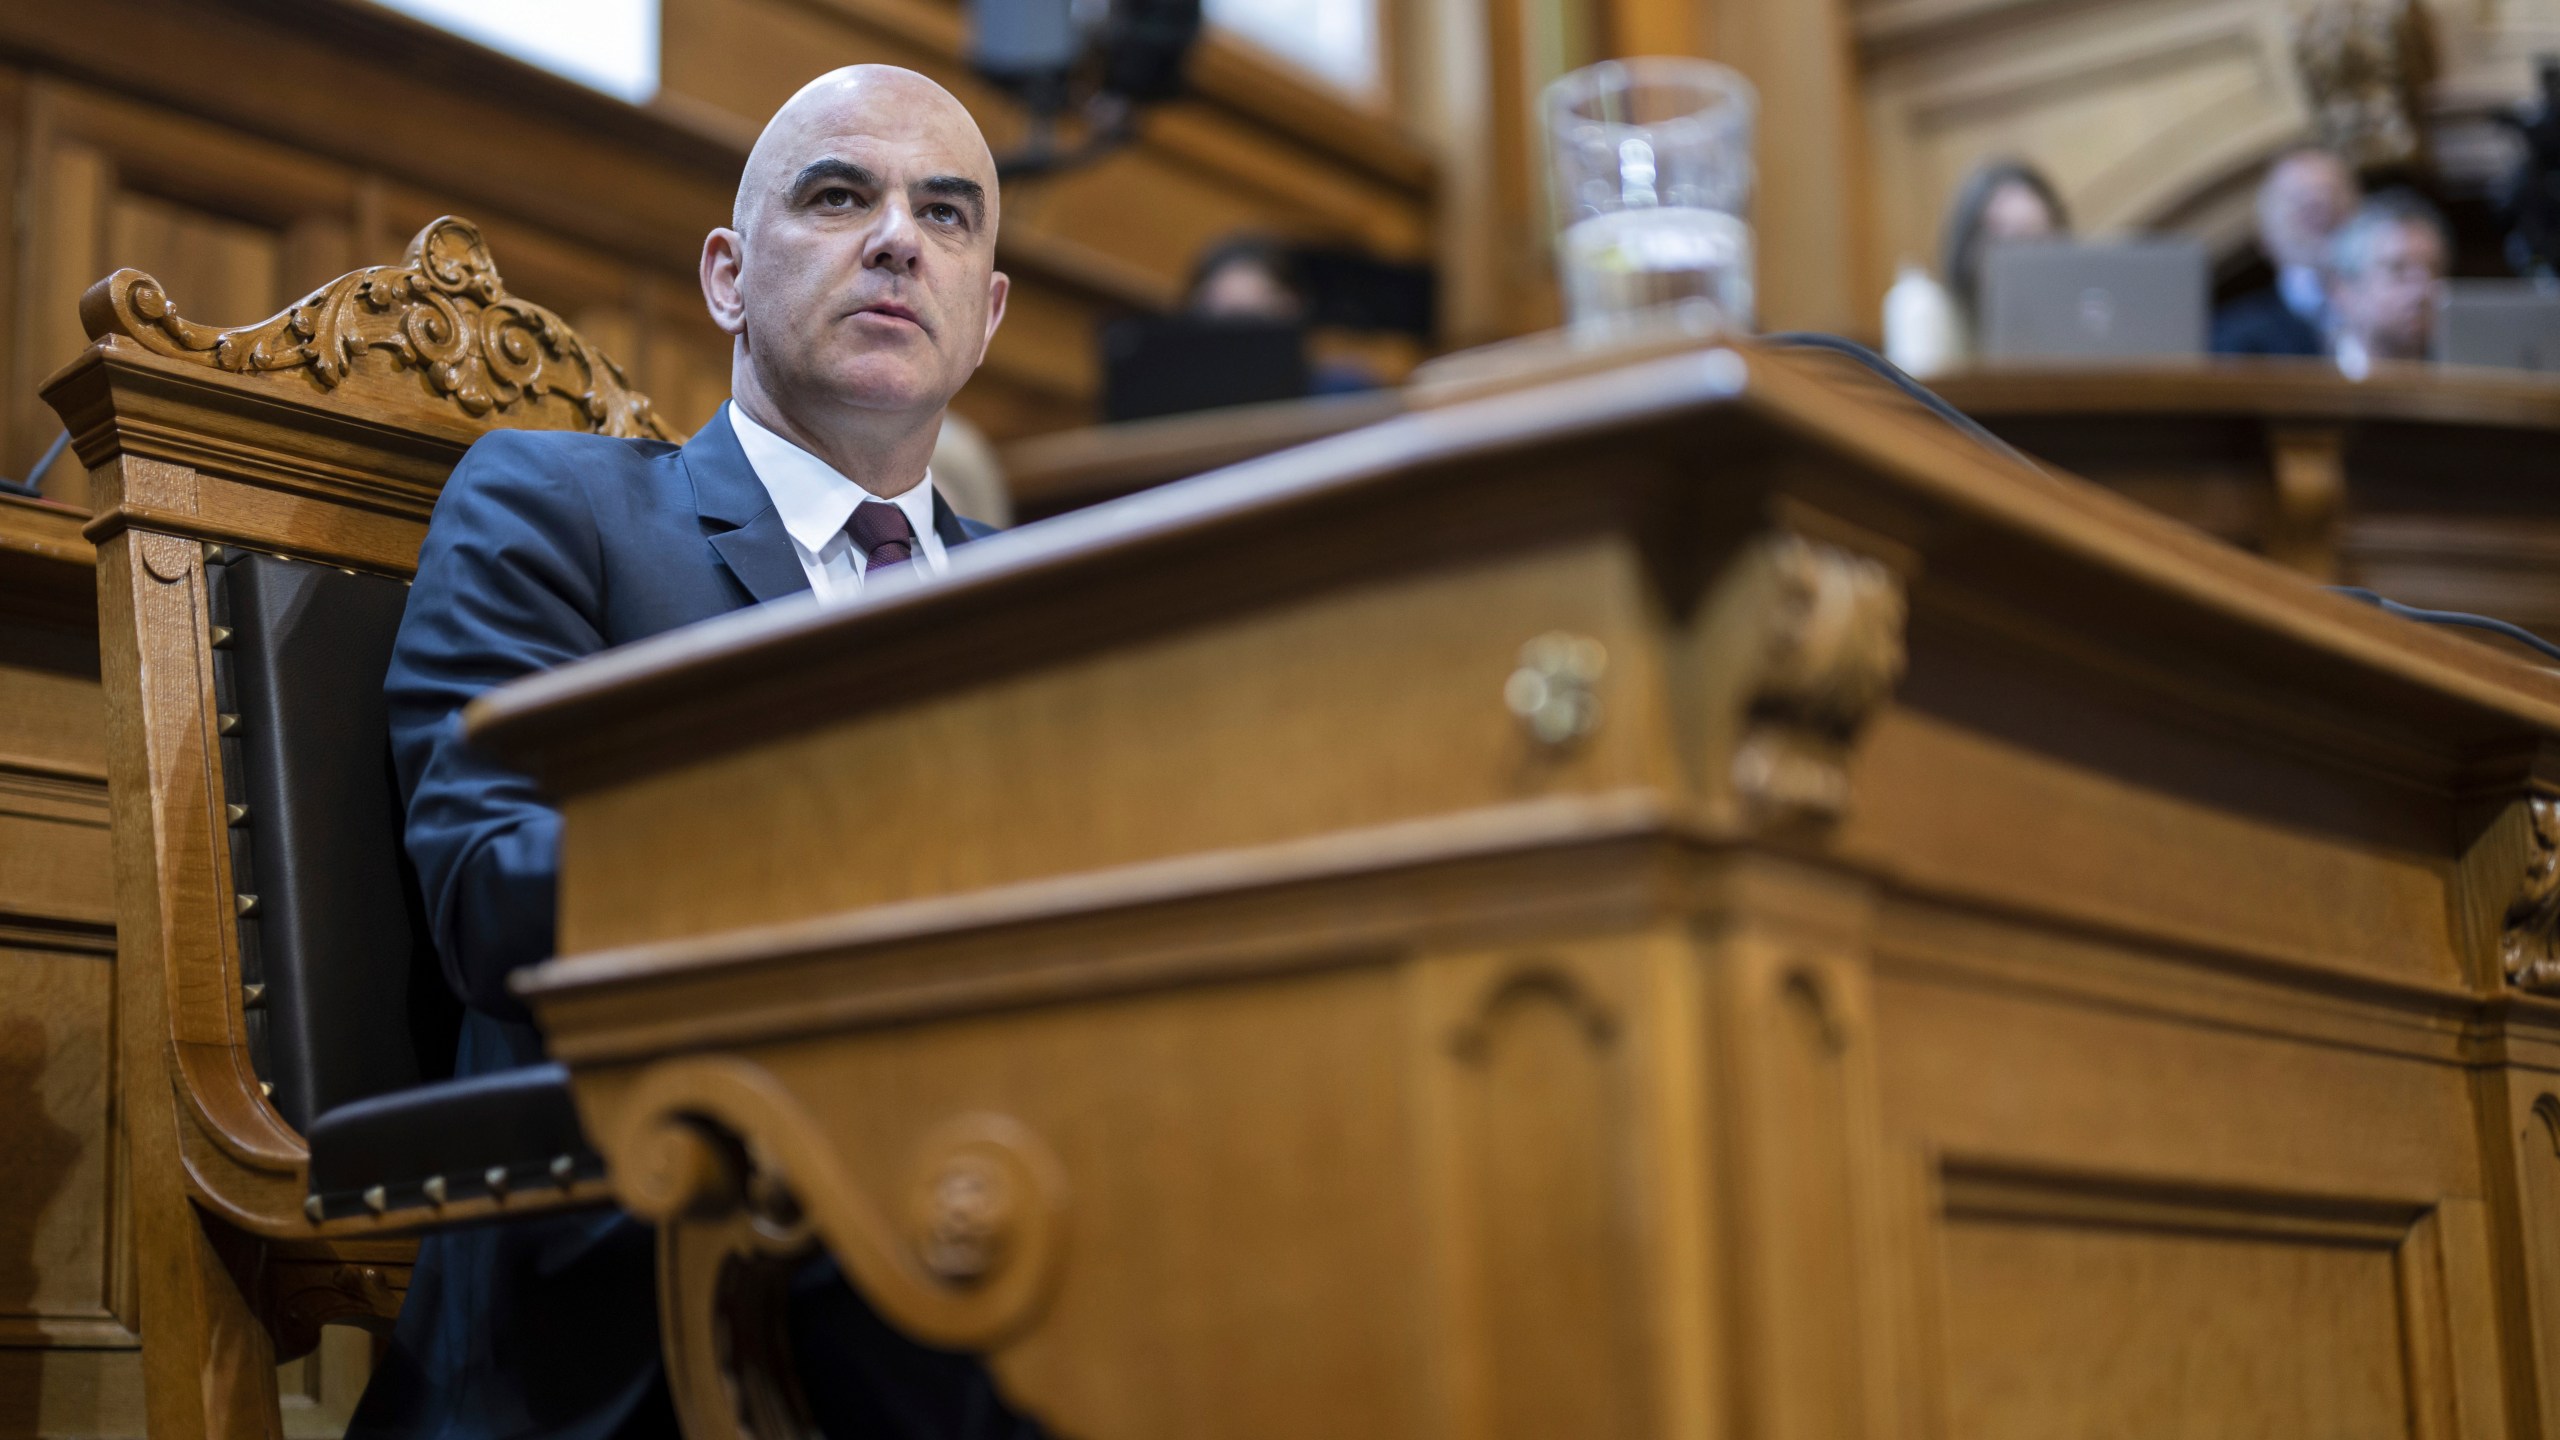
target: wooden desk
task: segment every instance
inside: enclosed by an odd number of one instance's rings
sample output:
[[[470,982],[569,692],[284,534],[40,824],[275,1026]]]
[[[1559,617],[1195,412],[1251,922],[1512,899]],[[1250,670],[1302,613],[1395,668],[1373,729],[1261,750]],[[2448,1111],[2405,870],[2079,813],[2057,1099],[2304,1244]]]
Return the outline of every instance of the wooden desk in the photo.
[[[1673,1436],[2522,1435],[2560,1428],[2560,1004],[2560,679],[2357,606],[2086,483],[2016,469],[1776,358],[1689,354],[1430,411],[984,542],[931,588],[750,612],[520,683],[474,708],[474,735],[542,776],[566,808],[560,958],[523,981],[631,1207],[665,1222],[670,1353],[693,1437],[794,1433],[770,1371],[773,1257],[823,1242],[898,1325],[986,1355],[1008,1394],[1070,1436]]]
[[[2019,447],[2212,532],[2313,574],[2370,587],[2411,604],[2485,612],[2560,635],[2560,380],[2508,372],[2389,366],[2360,383],[2317,361],[2226,361],[2146,368],[1990,370],[1948,377],[1936,389]]]
[[[1389,389],[1357,394],[1231,407],[1193,414],[1060,431],[1005,446],[1000,457],[1019,518],[1040,519],[1317,440],[1389,418],[1405,408],[1402,391]]]

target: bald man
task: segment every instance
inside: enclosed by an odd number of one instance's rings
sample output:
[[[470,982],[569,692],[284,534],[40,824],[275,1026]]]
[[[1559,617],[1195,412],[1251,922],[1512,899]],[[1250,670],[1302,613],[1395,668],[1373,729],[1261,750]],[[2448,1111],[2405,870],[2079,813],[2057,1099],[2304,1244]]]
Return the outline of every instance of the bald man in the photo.
[[[2214,315],[2211,348],[2217,354],[2312,356],[2327,354],[2335,319],[2328,294],[2327,253],[2331,238],[2357,208],[2362,192],[2355,171],[2335,152],[2308,146],[2286,152],[2271,165],[2257,195],[2258,237],[2276,278],[2272,287],[2237,298]]]
[[[946,404],[977,368],[1003,316],[1008,280],[993,267],[999,205],[993,161],[975,121],[949,92],[911,71],[864,65],[823,75],[782,106],[751,150],[730,224],[706,237],[699,274],[711,317],[732,339],[732,400],[684,446],[565,432],[497,431],[481,439],[454,470],[434,513],[386,682],[395,766],[408,803],[406,837],[444,972],[467,1006],[456,1071],[464,1076],[543,1063],[543,1047],[506,979],[553,950],[560,819],[532,787],[463,740],[459,713],[474,696],[511,679],[757,603],[920,583],[987,528],[954,513],[933,487],[929,462]],[[659,1357],[651,1233],[626,1215],[596,1214],[481,1228],[427,1240],[392,1343],[348,1434],[431,1440],[676,1437],[676,1425]],[[791,1329],[812,1414],[826,1434],[955,1437],[1028,1435],[972,1359],[924,1350],[886,1328],[821,1260],[793,1284]]]

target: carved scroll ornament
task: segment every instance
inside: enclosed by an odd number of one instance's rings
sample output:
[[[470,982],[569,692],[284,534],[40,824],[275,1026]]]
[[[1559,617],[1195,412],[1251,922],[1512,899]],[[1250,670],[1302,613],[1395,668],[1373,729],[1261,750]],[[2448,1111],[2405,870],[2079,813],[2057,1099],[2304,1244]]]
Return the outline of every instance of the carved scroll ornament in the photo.
[[[2522,989],[2560,994],[2560,798],[2536,795],[2527,801],[2527,849],[2519,888],[2507,911],[2501,939],[2501,963],[2508,982]]]
[[[619,366],[553,311],[509,295],[476,225],[448,215],[420,230],[399,265],[369,267],[342,276],[268,320],[227,330],[184,319],[159,281],[139,270],[119,269],[83,296],[82,317],[91,338],[121,335],[158,354],[240,374],[302,371],[333,391],[378,351],[422,375],[433,392],[475,420],[547,395],[565,401],[599,434],[681,440],[655,413],[648,398],[630,386]]]
[[[2318,140],[2361,168],[2404,164],[2419,158],[2421,97],[2433,66],[2425,13],[2410,0],[2314,0],[2294,11],[2292,37],[2294,55]]]
[[[1898,576],[1870,557],[1783,533],[1762,542],[1756,562],[1766,566],[1773,589],[1765,620],[1757,682],[1749,702],[1749,722],[1732,763],[1733,788],[1757,821],[1787,817],[1829,821],[1843,814],[1848,803],[1847,749],[1859,730],[1886,699],[1903,672],[1905,603]]]
[[[853,1178],[827,1136],[772,1074],[738,1058],[665,1061],[644,1073],[624,1109],[620,1142],[611,1148],[620,1196],[631,1211],[659,1227],[661,1319],[674,1390],[687,1434],[699,1440],[789,1440],[816,1436],[790,1364],[791,1347],[781,1327],[788,1276],[813,1245],[823,1245],[882,1315],[924,1343],[952,1349],[992,1349],[1038,1320],[1060,1275],[1065,1242],[1067,1194],[1063,1165],[1034,1132],[1008,1117],[981,1113],[957,1115],[924,1138],[899,1210],[880,1204]]]

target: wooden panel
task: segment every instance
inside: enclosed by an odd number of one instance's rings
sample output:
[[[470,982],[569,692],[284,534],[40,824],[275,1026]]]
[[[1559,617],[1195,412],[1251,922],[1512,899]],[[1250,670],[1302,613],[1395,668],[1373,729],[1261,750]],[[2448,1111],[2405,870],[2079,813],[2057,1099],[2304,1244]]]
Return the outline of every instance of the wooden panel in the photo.
[[[903,726],[894,742],[866,716],[763,752],[730,753],[621,791],[569,799],[565,863],[633,874],[615,856],[666,816],[731,835],[680,892],[648,884],[565,897],[560,919],[563,950],[599,949],[680,924],[699,931],[827,914],[855,906],[1055,873],[1068,834],[1080,867],[1110,864],[1534,795],[1608,790],[1668,761],[1640,703],[1630,703],[1627,722],[1552,765],[1532,760],[1499,695],[1524,640],[1560,625],[1628,647],[1642,616],[1633,557],[1596,546],[1541,558],[1527,574],[1482,567],[1344,593],[1226,631],[1192,633],[1123,652],[1088,671],[1044,674],[955,696],[939,705],[932,740]],[[848,826],[840,792],[812,786],[793,805],[778,806],[744,779],[783,756],[814,773],[864,774],[866,811],[913,815],[914,823],[883,832]],[[1301,777],[1250,806],[1202,802],[1222,748],[1250,738],[1264,766]],[[819,835],[846,862],[784,898],[761,884],[798,846]],[[1024,724],[1090,745],[1084,763],[1065,774],[1003,739]],[[1087,728],[1124,693],[1160,695],[1165,714],[1144,730]],[[1432,617],[1382,637],[1375,627],[1396,611]],[[1648,680],[1632,666],[1613,687],[1640,696]],[[1356,708],[1328,703],[1336,693],[1362,697]]]
[[[139,1352],[128,1350],[33,1350],[0,1348],[0,1436],[13,1440],[140,1440],[145,1433]]]
[[[1044,1397],[1042,1418],[1061,1434],[1171,1437],[1206,1433],[1402,1437],[1421,1431],[1422,1337],[1409,1260],[1424,1243],[1409,1196],[1412,1170],[1397,985],[1389,974],[1369,969],[1229,989],[1190,1004],[1157,995],[1060,1014],[978,1017],[882,1037],[853,1085],[801,1091],[819,1124],[856,1130],[854,1175],[882,1198],[915,1194],[935,1130],[962,1115],[991,1112],[1021,1123],[1056,1152],[1076,1199],[1075,1249],[1085,1262],[1047,1305],[1043,1336],[1007,1354],[997,1372],[1008,1385]],[[1145,1337],[1121,1365],[1091,1366],[1054,1339],[1099,1329]],[[781,1077],[829,1060],[824,1043],[776,1059]],[[1202,1083],[1161,1084],[1178,1073]]]
[[[1646,1305],[1649,1222],[1641,1102],[1648,1048],[1626,1002],[1641,995],[1643,952],[1633,946],[1434,958],[1420,983],[1437,1013],[1417,1056],[1443,1130],[1441,1194],[1449,1219],[1440,1243],[1451,1267],[1448,1325],[1467,1360],[1463,1398],[1481,1435],[1521,1440],[1571,1433],[1600,1439],[1660,1433],[1652,1376],[1657,1348]]]
[[[2436,1264],[2432,1217],[2383,1206],[2342,1206],[2314,1197],[2240,1198],[1960,1172],[1948,1179],[1944,1241],[1948,1433],[1987,1440],[2049,1440],[2133,1434],[2220,1435],[2316,1440],[2437,1434],[2442,1395],[2424,1393],[2410,1363],[2446,1338],[2439,1306],[2410,1307],[2433,1287],[2404,1294],[2402,1271]]]
[[[98,950],[40,950],[19,946],[0,953],[0,1072],[10,1093],[0,1099],[10,1163],[0,1169],[0,1213],[10,1217],[9,1235],[0,1244],[0,1333],[21,1343],[59,1331],[73,1341],[112,1342],[124,1333],[114,1316],[114,1280],[110,1273],[111,1177],[121,1158],[113,1153],[109,1086],[114,982],[111,956]]]
[[[2223,765],[2201,737],[2096,714],[2034,678],[1985,668],[1920,697],[1929,709],[1898,709],[1880,718],[1860,765],[1887,796],[1855,817],[1843,842],[1864,853],[1895,854],[1911,882],[1989,903],[2038,906],[2156,935],[2198,937],[2272,956],[2447,983],[2459,976],[2446,872],[2431,850],[2450,829],[2447,813],[2385,785],[2364,783],[2275,755]],[[1985,805],[1960,809],[1893,799],[1890,775],[1964,777]],[[2312,818],[2354,824],[2367,843],[2348,853],[2303,833]],[[2130,781],[2119,756],[2143,749],[2148,785]],[[2106,769],[2092,763],[2101,751],[2113,751]]]

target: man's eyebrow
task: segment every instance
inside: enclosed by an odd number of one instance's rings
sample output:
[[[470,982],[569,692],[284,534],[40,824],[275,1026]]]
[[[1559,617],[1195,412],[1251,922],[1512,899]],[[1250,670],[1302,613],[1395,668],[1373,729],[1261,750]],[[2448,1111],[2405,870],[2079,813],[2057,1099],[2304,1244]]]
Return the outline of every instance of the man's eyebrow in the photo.
[[[790,193],[795,196],[801,194],[812,184],[821,180],[834,180],[858,189],[877,190],[882,186],[879,177],[866,168],[838,158],[828,157],[813,162],[803,168],[795,178]]]
[[[971,223],[975,225],[984,223],[986,191],[984,186],[975,180],[953,175],[930,176],[916,186],[922,193],[962,202],[969,208]]]

